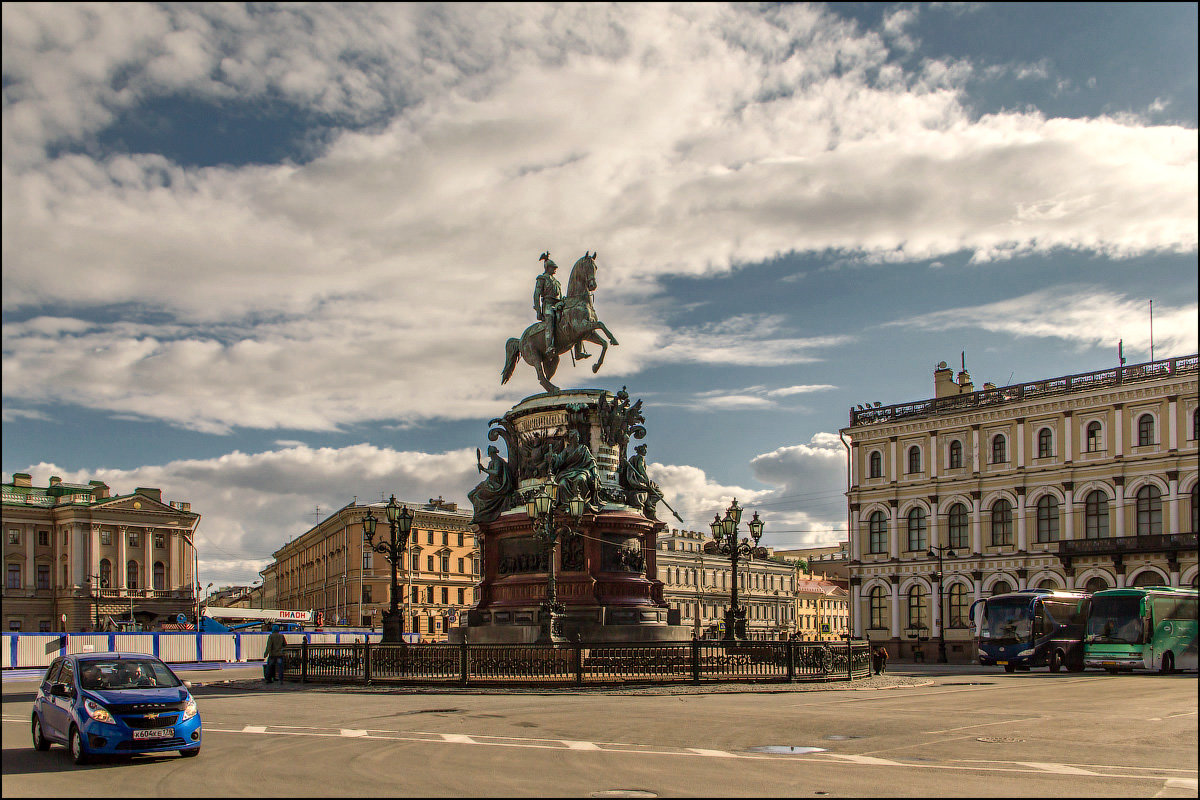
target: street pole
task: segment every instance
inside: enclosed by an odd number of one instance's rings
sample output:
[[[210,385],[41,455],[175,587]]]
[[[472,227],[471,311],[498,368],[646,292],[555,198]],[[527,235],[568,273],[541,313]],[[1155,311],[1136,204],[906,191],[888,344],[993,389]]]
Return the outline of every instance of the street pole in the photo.
[[[710,526],[713,541],[705,543],[704,552],[726,556],[730,559],[732,573],[731,596],[731,604],[726,613],[724,640],[728,642],[747,637],[743,626],[739,626],[738,622],[744,619],[744,612],[740,607],[738,595],[738,564],[740,559],[751,560],[756,553],[764,524],[759,518],[757,511],[748,526],[753,540],[753,545],[748,541],[738,542],[738,528],[742,512],[735,497],[723,519],[717,514]]]
[[[948,546],[932,545],[927,553],[928,557],[937,559],[938,569],[933,575],[937,582],[937,610],[939,619],[938,632],[938,663],[948,663],[945,632],[946,624],[944,609],[944,567],[943,558],[944,554],[951,558],[955,557],[953,550]]]

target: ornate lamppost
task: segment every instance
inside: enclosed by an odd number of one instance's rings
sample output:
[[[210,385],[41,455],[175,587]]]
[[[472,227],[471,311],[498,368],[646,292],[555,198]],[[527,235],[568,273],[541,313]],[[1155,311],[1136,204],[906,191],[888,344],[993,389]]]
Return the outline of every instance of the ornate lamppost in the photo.
[[[575,533],[573,526],[557,524],[554,518],[557,511],[560,515],[563,511],[575,522],[586,512],[586,501],[577,494],[564,503],[558,499],[558,485],[551,481],[544,484],[529,497],[526,504],[526,509],[533,526],[534,537],[543,544],[547,565],[547,584],[546,595],[540,607],[538,643],[553,643],[565,641],[562,631],[561,615],[566,608],[557,600],[555,550],[560,534]]]
[[[731,564],[732,574],[730,606],[725,615],[725,633],[723,638],[727,641],[747,638],[745,614],[738,601],[738,564],[740,560],[750,560],[755,556],[765,556],[765,548],[757,547],[762,535],[764,525],[756,511],[748,526],[753,542],[748,539],[738,540],[738,528],[742,512],[735,497],[723,519],[717,514],[710,526],[713,540],[704,544],[704,552],[729,557]]]
[[[387,643],[403,642],[403,619],[399,610],[399,602],[398,566],[406,551],[414,515],[406,506],[400,507],[393,493],[385,509],[386,516],[390,529],[390,540],[375,542],[374,538],[377,521],[369,508],[363,522],[364,541],[373,551],[382,555],[390,563],[390,609],[383,615],[383,631],[382,642]]]
[[[944,575],[943,568],[943,557],[955,558],[955,552],[948,546],[932,545],[927,553],[927,557],[937,559],[938,567],[933,576],[937,583],[937,591],[938,613],[940,620],[938,640],[938,663],[948,663],[945,636],[946,620],[944,611],[943,594]]]

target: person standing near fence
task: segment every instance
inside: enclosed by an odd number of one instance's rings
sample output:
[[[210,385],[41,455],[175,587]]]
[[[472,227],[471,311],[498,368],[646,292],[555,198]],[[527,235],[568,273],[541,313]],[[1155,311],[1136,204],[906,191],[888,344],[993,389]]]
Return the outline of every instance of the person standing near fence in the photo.
[[[266,662],[265,682],[270,683],[276,680],[282,682],[283,670],[283,650],[286,645],[286,639],[276,626],[272,626],[271,633],[268,638],[264,655]]]

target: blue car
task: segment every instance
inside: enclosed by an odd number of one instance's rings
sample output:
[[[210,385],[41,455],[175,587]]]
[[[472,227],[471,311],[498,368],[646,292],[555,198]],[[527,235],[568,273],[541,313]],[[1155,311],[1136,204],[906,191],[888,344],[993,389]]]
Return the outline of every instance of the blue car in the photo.
[[[196,756],[200,752],[202,727],[197,705],[188,688],[162,661],[151,655],[135,653],[81,653],[58,658],[50,666],[44,676],[33,705],[32,727],[33,746],[40,751],[47,751],[53,743],[67,745],[76,764],[85,764],[96,755],[127,755],[178,750],[182,756]]]

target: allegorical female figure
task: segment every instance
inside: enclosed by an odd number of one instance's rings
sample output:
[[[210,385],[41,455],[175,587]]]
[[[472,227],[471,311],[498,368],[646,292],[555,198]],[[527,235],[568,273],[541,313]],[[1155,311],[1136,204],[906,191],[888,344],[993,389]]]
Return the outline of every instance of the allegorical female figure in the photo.
[[[487,467],[483,466],[477,450],[477,464],[480,472],[486,473],[487,477],[482,481],[469,493],[468,497],[474,508],[472,523],[485,523],[495,521],[504,510],[509,497],[515,490],[516,484],[509,465],[499,454],[498,448],[493,445],[488,448],[490,459]]]
[[[550,463],[555,482],[559,485],[559,496],[561,500],[566,501],[576,494],[583,498],[592,510],[598,510],[601,505],[598,492],[599,470],[597,463],[589,447],[581,442],[578,431],[572,429],[562,450],[552,455]]]

